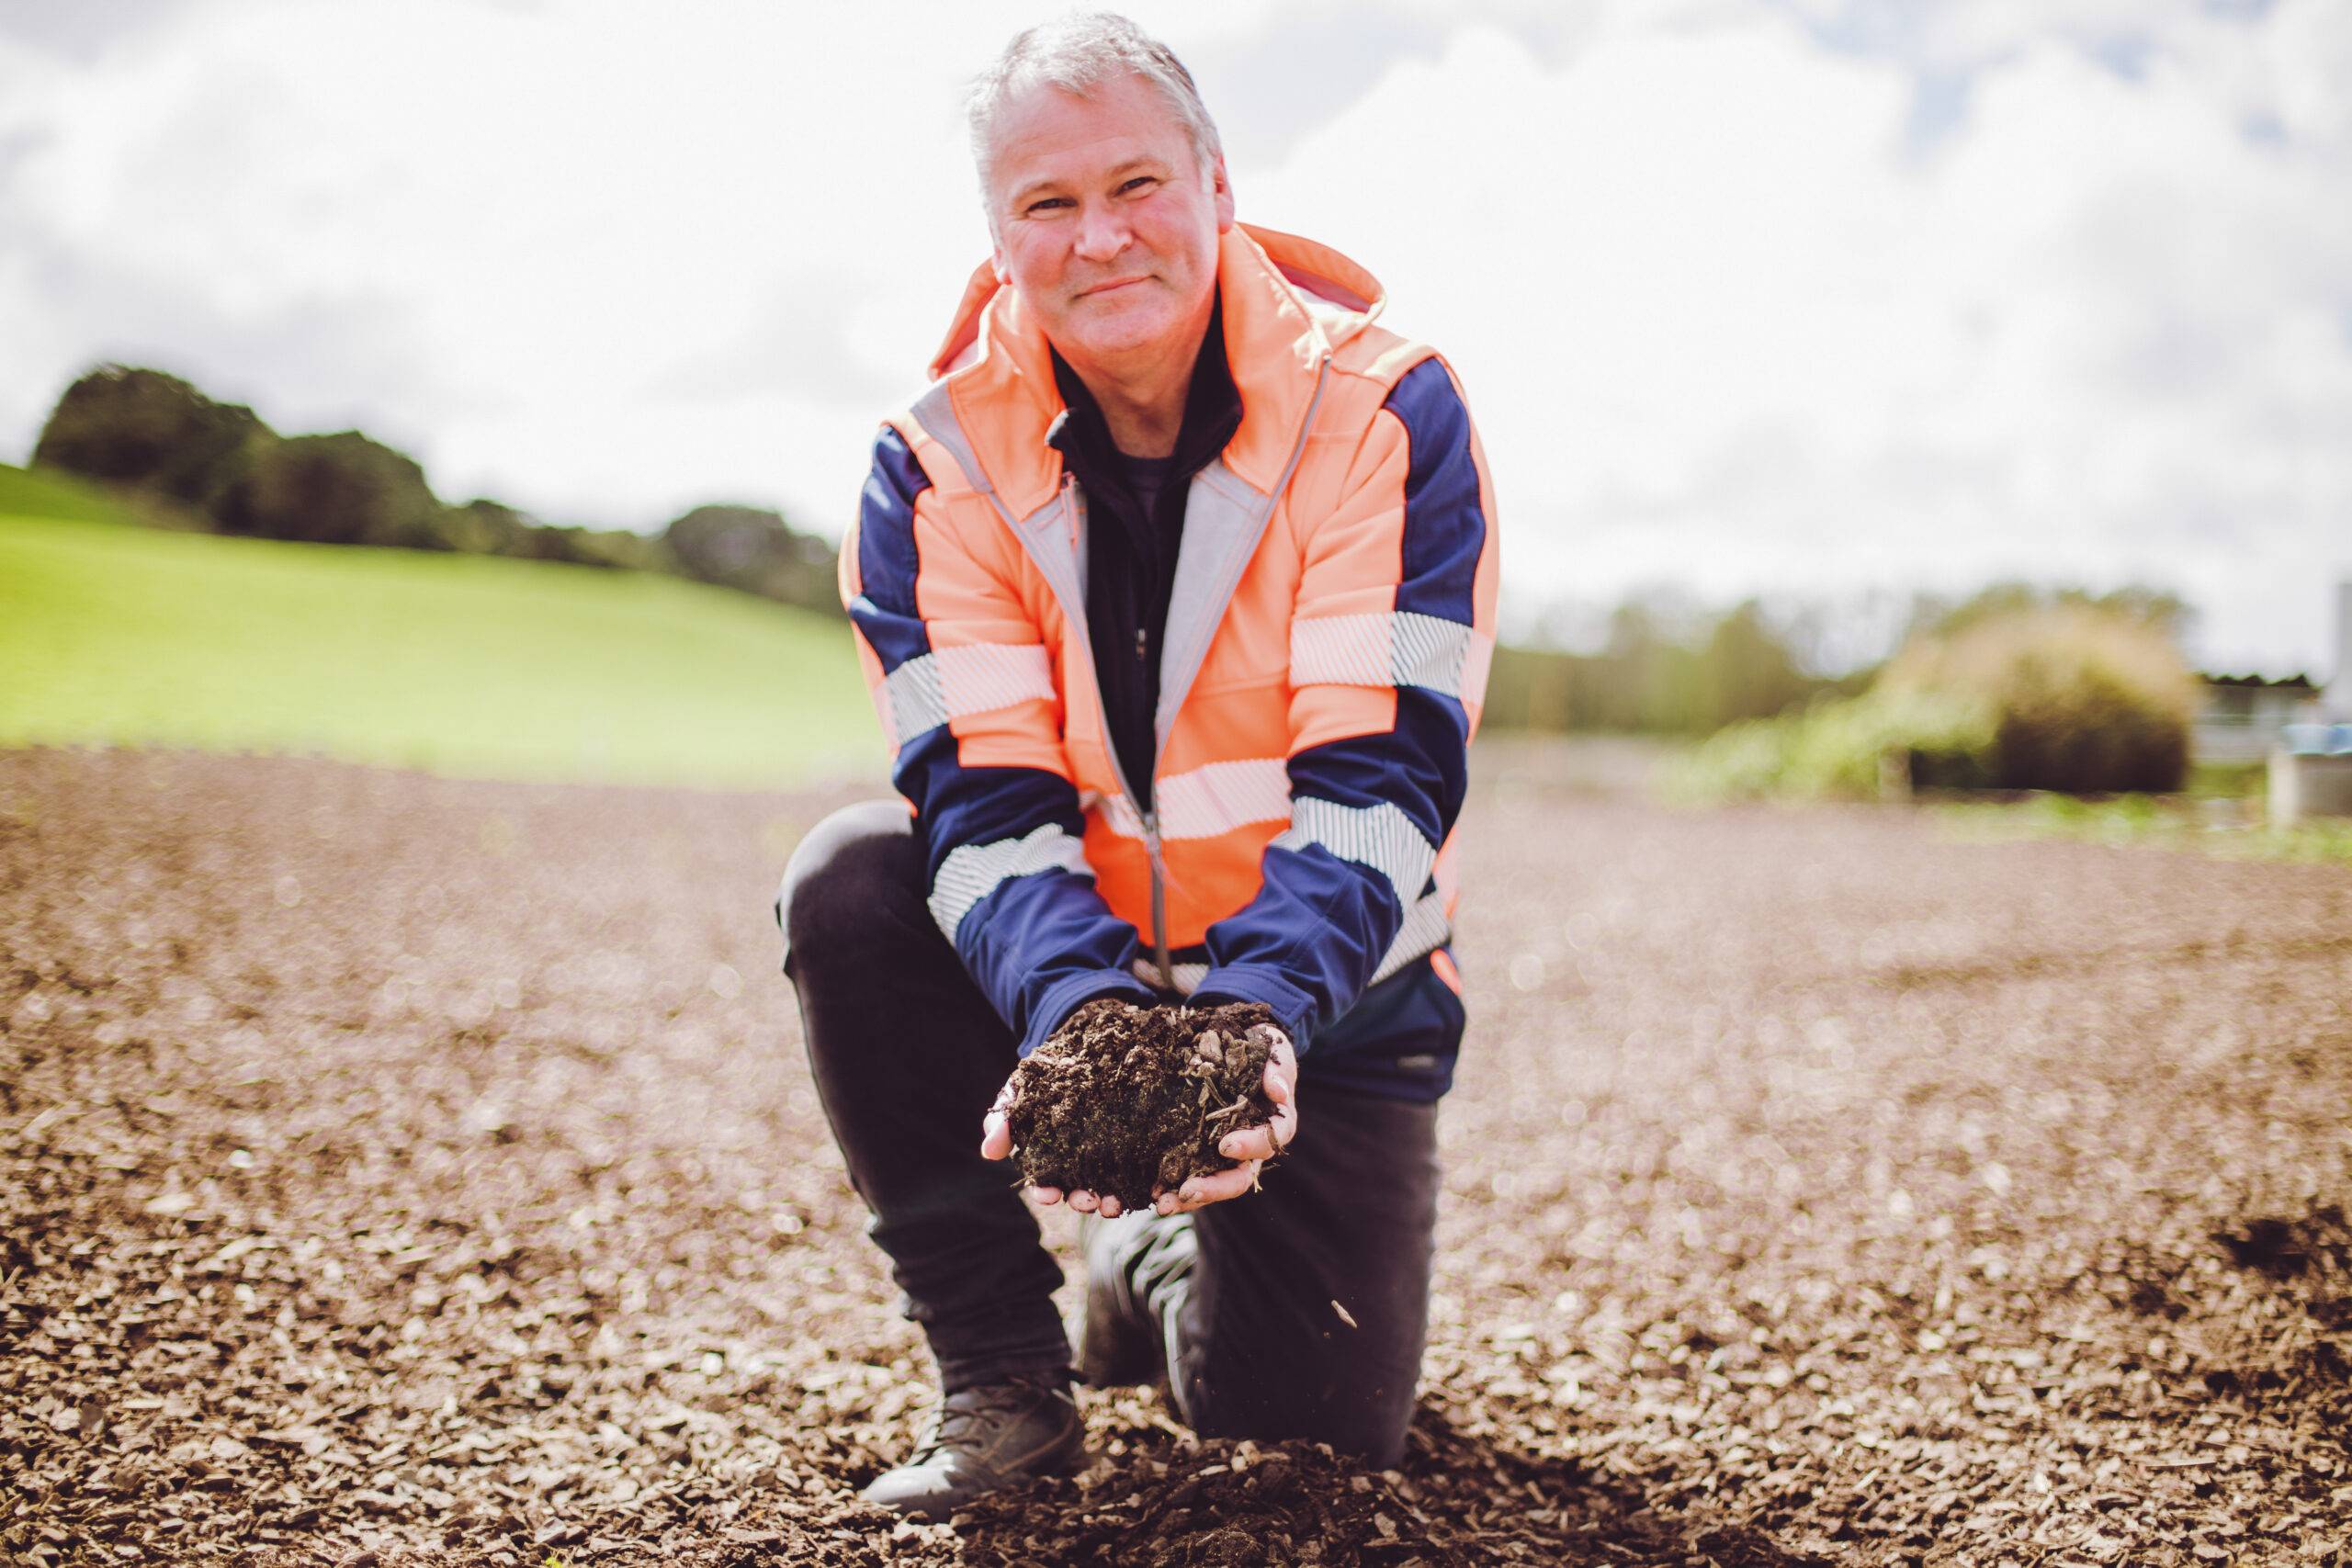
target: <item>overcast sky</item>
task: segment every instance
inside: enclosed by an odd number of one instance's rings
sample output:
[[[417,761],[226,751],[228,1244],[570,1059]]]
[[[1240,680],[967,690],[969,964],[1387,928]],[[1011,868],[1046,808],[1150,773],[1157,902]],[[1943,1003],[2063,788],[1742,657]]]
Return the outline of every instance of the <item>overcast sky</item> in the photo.
[[[1374,4],[1130,6],[1192,64],[1224,134],[1243,218],[1337,244],[1388,284],[1389,324],[1441,346],[1466,382],[1500,491],[1511,614],[1672,581],[1705,597],[1966,587],[1995,577],[2174,586],[2204,613],[2195,651],[2211,667],[2328,671],[2332,581],[2352,573],[2352,6],[2342,0],[1690,1],[1395,0]],[[831,536],[852,512],[876,418],[909,399],[986,236],[960,132],[959,87],[1041,6],[590,0],[0,0],[0,459],[22,461],[62,386],[105,358],[171,368],[291,433],[357,425],[416,455],[445,498],[493,495],[557,521],[649,526],[706,499],[767,503]]]

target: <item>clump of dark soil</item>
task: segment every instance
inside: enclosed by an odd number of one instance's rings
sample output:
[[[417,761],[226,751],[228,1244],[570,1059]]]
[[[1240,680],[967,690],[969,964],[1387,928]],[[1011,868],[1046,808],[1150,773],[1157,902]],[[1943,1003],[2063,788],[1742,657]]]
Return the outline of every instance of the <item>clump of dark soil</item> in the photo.
[[[1262,1083],[1276,1030],[1270,1009],[1255,1003],[1199,1008],[1139,1007],[1105,998],[1082,1007],[1016,1069],[1008,1117],[1021,1174],[1030,1184],[1114,1197],[1127,1209],[1148,1208],[1158,1191],[1175,1189],[1188,1179],[1233,1168],[1216,1145],[1230,1132],[1267,1124],[1274,1110]]]

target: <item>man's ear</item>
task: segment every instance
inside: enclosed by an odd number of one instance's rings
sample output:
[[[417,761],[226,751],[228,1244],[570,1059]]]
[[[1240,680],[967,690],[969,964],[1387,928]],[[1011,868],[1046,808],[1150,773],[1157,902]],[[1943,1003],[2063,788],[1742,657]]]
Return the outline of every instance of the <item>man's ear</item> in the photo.
[[[1220,150],[1209,172],[1217,220],[1217,231],[1221,234],[1230,231],[1236,221],[1236,204],[1224,157]]]

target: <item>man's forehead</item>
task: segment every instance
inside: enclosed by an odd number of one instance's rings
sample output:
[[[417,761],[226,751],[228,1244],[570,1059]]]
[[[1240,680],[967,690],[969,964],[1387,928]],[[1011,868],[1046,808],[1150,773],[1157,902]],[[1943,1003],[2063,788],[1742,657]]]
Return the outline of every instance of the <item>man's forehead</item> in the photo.
[[[1047,84],[1039,84],[1012,98],[998,117],[991,136],[990,160],[999,182],[1021,187],[1081,174],[1110,173],[1128,164],[1166,164],[1182,154],[1189,141],[1185,129],[1158,93],[1139,77],[1128,77],[1102,83],[1083,96]]]

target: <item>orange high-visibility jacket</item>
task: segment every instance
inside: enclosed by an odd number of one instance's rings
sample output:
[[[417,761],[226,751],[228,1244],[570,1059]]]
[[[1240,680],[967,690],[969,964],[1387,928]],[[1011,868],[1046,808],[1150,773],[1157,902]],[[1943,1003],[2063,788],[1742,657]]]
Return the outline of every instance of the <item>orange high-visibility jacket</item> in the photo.
[[[1486,462],[1453,374],[1433,351],[1373,324],[1384,300],[1374,277],[1327,246],[1238,224],[1222,238],[1218,267],[1227,355],[1244,412],[1230,443],[1191,483],[1161,656],[1156,770],[1146,811],[1106,738],[1086,620],[1087,500],[1046,437],[1062,408],[1043,330],[985,265],[974,275],[923,394],[880,432],[857,524],[840,552],[841,587],[905,796],[926,845],[933,916],[1027,1053],[1082,1001],[1102,995],[1266,1002],[1309,1058],[1344,1052],[1362,1087],[1421,1098],[1442,1091],[1462,1022],[1448,942],[1454,894],[1451,840],[1492,649],[1498,561]]]

